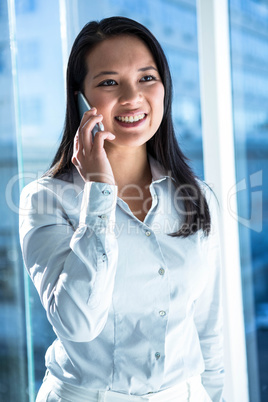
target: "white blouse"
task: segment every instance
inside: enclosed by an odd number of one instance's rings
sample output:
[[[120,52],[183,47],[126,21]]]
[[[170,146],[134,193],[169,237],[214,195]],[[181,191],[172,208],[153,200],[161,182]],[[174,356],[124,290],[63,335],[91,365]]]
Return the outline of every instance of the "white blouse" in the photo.
[[[20,237],[25,265],[36,287],[48,317],[57,337],[46,353],[46,365],[52,374],[64,382],[85,388],[110,390],[140,395],[165,389],[201,373],[203,383],[213,402],[220,401],[223,387],[223,359],[220,258],[216,202],[212,192],[205,184],[201,183],[209,204],[212,217],[212,233],[206,238],[201,230],[186,238],[171,237],[167,234],[177,231],[182,224],[183,214],[182,202],[172,179],[165,174],[157,162],[149,157],[153,179],[150,187],[152,205],[143,223],[136,218],[123,200],[117,197],[117,187],[103,183],[91,182],[85,184],[76,169],[59,179],[45,177],[31,183],[22,190],[20,209]]]

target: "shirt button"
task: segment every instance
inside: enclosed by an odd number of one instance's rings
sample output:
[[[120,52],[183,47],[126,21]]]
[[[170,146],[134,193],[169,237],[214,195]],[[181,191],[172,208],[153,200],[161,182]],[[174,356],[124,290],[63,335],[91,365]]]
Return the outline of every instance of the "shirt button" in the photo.
[[[107,215],[103,214],[99,217],[103,220],[106,220],[107,219]]]
[[[164,268],[160,268],[158,271],[159,275],[164,275],[165,273],[165,269]]]
[[[163,317],[166,315],[166,312],[162,310],[160,312],[159,310],[159,314],[162,318]]]
[[[104,263],[107,259],[107,258],[106,254],[103,254],[102,256],[102,260]]]
[[[145,234],[148,238],[151,234],[151,232],[150,231],[146,231]]]
[[[102,193],[107,196],[110,195],[111,192],[110,191],[106,189],[107,190],[103,190]]]
[[[155,355],[156,360],[158,360],[160,357],[160,353],[158,352],[156,352]]]

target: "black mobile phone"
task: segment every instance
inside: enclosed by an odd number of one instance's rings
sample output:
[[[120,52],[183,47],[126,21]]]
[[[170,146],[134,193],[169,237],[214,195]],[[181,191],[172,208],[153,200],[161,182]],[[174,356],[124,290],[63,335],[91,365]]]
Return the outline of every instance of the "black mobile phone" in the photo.
[[[84,95],[80,92],[78,92],[77,96],[79,113],[80,117],[80,121],[82,118],[84,113],[87,111],[91,109],[91,107],[87,101]],[[96,132],[100,131],[104,131],[104,127],[101,121],[94,126],[92,133],[93,140],[96,133]]]

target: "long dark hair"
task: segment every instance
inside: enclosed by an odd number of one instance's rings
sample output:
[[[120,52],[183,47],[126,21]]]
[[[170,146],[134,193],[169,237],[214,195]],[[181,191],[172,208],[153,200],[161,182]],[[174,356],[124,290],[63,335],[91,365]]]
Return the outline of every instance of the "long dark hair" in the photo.
[[[173,236],[187,237],[201,229],[205,235],[209,235],[211,219],[207,202],[199,184],[177,142],[172,121],[171,111],[172,95],[172,82],[169,67],[164,53],[158,41],[148,29],[136,21],[123,17],[112,17],[103,19],[99,22],[93,21],[85,25],[74,41],[69,58],[67,70],[67,105],[63,137],[47,175],[55,177],[70,170],[73,166],[71,161],[73,150],[73,140],[80,123],[75,93],[83,90],[84,80],[87,73],[86,57],[90,50],[99,43],[108,38],[125,34],[136,36],[145,43],[151,52],[157,65],[165,90],[163,119],[156,133],[147,143],[147,150],[169,173],[173,179],[177,188],[180,200],[183,200],[185,219],[179,231],[170,235]]]

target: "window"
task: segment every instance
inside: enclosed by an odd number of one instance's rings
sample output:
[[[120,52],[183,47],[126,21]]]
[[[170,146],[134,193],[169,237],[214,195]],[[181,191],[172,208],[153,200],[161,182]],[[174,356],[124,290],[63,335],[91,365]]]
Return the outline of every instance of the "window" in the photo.
[[[2,66],[0,80],[1,80],[0,103],[1,110],[0,129],[1,156],[0,161],[1,176],[0,185],[1,196],[0,207],[1,211],[0,230],[0,316],[1,323],[0,338],[0,400],[27,402],[28,398],[27,391],[28,387],[26,351],[26,342],[23,273],[23,267],[20,255],[17,224],[18,224],[17,213],[10,207],[10,198],[18,205],[19,193],[18,181],[12,181],[18,174],[17,152],[13,92],[13,80],[11,69],[5,67],[10,65],[11,53],[9,42],[9,35],[10,31],[7,6],[6,2],[1,2],[1,42],[2,56],[1,60]],[[4,196],[9,188],[9,200]]]
[[[40,386],[44,373],[44,352],[55,337],[47,322],[46,315],[34,288],[25,273],[21,256],[18,234],[18,210],[20,190],[23,184],[40,176],[48,166],[61,133],[64,113],[64,79],[62,75],[61,45],[58,3],[52,0],[44,2],[39,8],[35,7],[35,1],[16,1],[15,8],[12,0],[1,1],[1,30],[0,77],[1,90],[0,99],[0,114],[1,174],[0,187],[2,196],[0,203],[1,211],[0,234],[0,316],[1,320],[0,341],[0,400],[6,401],[23,402],[34,401],[35,391]],[[10,47],[10,37],[16,38]]]
[[[26,70],[28,71],[28,74],[32,70],[40,69],[41,67],[41,56],[40,54],[42,46],[42,42],[39,40],[40,41],[29,39],[31,40],[23,41],[18,41],[18,53],[19,51],[18,57],[19,69]]]
[[[5,49],[3,45],[1,45],[0,48],[0,74],[4,74],[3,73],[5,69]]]
[[[36,11],[36,0],[15,0],[16,14],[22,14]]]
[[[268,7],[266,2],[248,0],[241,2],[230,0],[230,28],[232,68],[234,122],[238,199],[238,210],[240,218],[240,241],[242,282],[246,337],[250,401],[263,402],[268,399],[268,374],[267,361],[268,339],[268,210],[268,193],[267,172],[268,150],[268,27]]]

